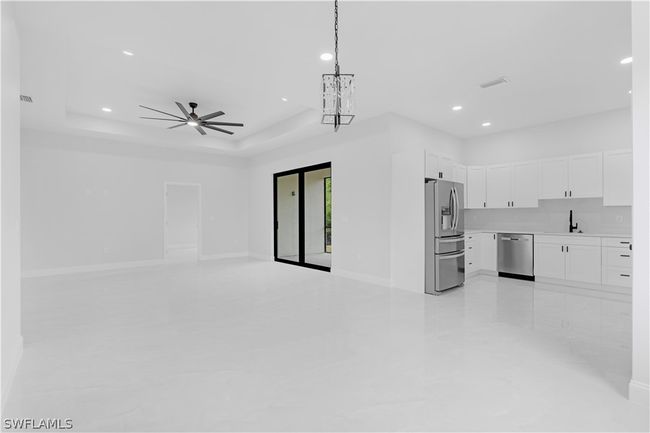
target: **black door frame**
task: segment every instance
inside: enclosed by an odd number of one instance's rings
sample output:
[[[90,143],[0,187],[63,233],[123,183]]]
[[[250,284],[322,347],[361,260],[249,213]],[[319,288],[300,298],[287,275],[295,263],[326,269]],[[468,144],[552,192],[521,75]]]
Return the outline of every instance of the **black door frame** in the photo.
[[[299,168],[281,172],[274,173],[273,178],[273,220],[274,242],[274,260],[278,262],[330,272],[331,267],[313,264],[305,262],[305,224],[304,195],[304,173],[322,169],[331,168],[331,162],[318,164]],[[294,261],[278,258],[278,233],[277,178],[293,174],[298,174],[298,208],[299,212],[298,225],[298,238],[299,248],[298,261]]]

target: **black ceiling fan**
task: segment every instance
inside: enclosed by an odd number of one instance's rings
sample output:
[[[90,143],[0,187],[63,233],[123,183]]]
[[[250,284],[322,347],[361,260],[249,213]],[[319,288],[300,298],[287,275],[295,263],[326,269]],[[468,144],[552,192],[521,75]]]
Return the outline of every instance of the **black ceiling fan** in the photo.
[[[171,129],[187,125],[194,127],[201,135],[206,135],[205,128],[232,135],[234,132],[218,127],[221,126],[226,126],[243,127],[243,123],[220,122],[208,121],[208,120],[226,114],[221,111],[214,112],[203,116],[198,116],[194,111],[198,106],[198,104],[194,102],[190,102],[189,105],[192,110],[190,114],[181,103],[175,102],[184,116],[186,118],[141,105],[139,105],[140,107],[160,113],[172,117],[170,118],[163,118],[141,117],[139,118],[154,120],[160,120],[176,122],[179,123],[166,129]]]

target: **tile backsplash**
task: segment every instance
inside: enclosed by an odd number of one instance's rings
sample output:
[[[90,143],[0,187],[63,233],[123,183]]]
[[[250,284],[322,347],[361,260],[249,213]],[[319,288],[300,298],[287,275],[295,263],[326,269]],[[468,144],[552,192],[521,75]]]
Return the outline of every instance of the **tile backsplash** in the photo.
[[[606,207],[602,205],[602,199],[539,200],[539,208],[521,209],[465,209],[465,229],[528,231],[568,232],[569,220],[569,210],[573,210],[574,223],[578,222],[578,229],[586,233],[630,234],[632,229],[631,212],[632,208],[628,206],[616,207]]]

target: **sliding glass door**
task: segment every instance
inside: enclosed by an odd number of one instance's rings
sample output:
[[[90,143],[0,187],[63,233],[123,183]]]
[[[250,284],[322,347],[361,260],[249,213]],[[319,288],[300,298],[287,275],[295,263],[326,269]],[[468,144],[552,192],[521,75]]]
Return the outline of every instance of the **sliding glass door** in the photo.
[[[331,267],[332,244],[331,207],[332,197],[331,162],[302,168],[274,174],[274,221],[275,227],[274,248],[275,260],[307,267],[329,271]]]

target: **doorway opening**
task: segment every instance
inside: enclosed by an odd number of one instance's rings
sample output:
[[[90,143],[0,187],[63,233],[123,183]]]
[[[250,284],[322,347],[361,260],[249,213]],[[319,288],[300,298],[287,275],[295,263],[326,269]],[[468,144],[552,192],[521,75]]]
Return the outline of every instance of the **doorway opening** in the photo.
[[[296,169],[274,174],[274,256],[276,261],[327,271],[331,270],[332,238],[332,185],[331,162]]]
[[[165,182],[164,209],[164,256],[165,260],[193,261],[199,258],[201,234],[201,185],[193,183]]]

